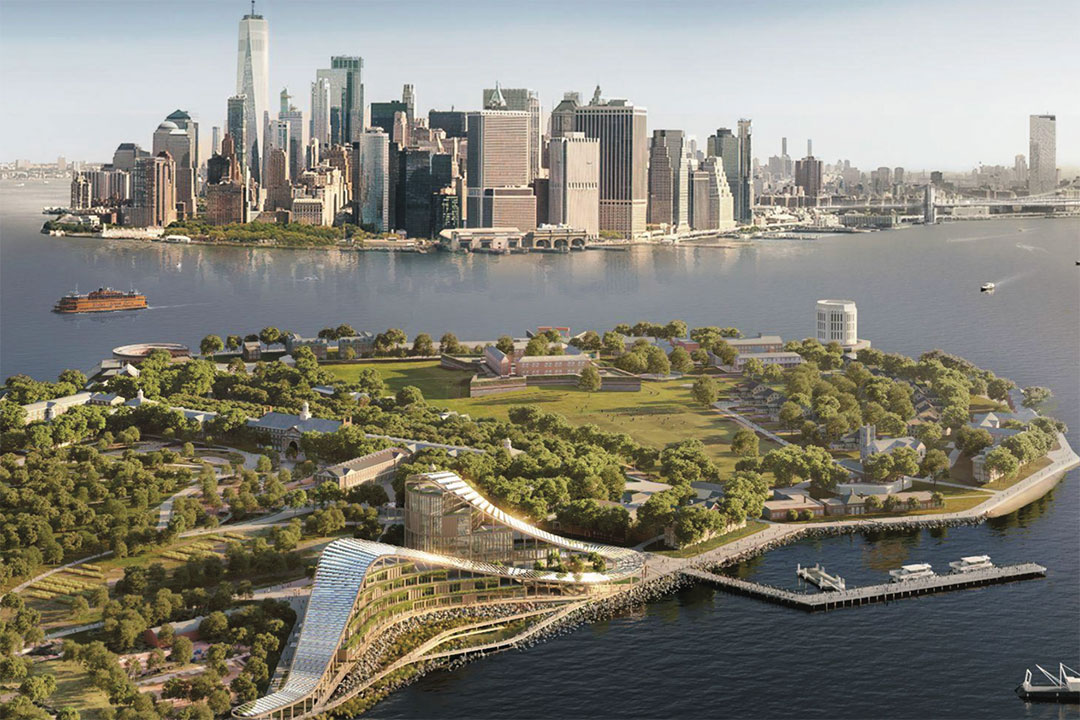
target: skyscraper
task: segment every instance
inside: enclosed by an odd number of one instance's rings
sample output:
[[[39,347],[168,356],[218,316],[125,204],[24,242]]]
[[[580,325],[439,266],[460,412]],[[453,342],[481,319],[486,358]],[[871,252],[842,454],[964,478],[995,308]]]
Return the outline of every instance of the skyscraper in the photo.
[[[346,144],[359,140],[365,129],[365,111],[364,88],[362,79],[363,59],[358,56],[331,56],[331,71],[338,71],[337,75],[341,94],[338,104],[340,108],[341,138],[338,142]],[[335,99],[332,96],[331,101],[333,105]]]
[[[291,97],[287,94],[287,89],[283,89],[280,96],[280,108],[278,116],[279,121],[287,125],[288,129],[288,141],[287,146],[283,148],[288,155],[290,177],[297,178],[306,167],[306,150],[308,142],[307,132],[308,128],[302,111],[290,103]]]
[[[370,127],[375,128],[380,128],[388,134],[392,134],[394,126],[395,117],[397,113],[407,114],[408,108],[404,102],[394,100],[383,102],[373,102],[370,106]]]
[[[753,193],[752,186],[752,160],[750,142],[750,120],[738,120],[738,136],[734,135],[729,128],[719,128],[716,134],[708,138],[707,147],[707,155],[722,158],[724,173],[728,180],[734,202],[735,221],[741,224],[750,224],[752,220]]]
[[[1050,192],[1057,187],[1056,149],[1056,115],[1031,115],[1029,119],[1029,154],[1028,189],[1031,194]]]
[[[541,108],[539,99],[535,90],[524,88],[501,88],[497,83],[495,88],[487,88],[483,90],[483,108],[488,109],[527,112],[529,119],[529,182],[538,175],[541,164]]]
[[[821,193],[822,187],[822,161],[808,155],[805,159],[796,161],[795,180],[796,186],[803,188],[805,196],[810,199],[811,205]]]
[[[354,144],[355,167],[353,184],[354,192],[354,222],[362,226],[367,226],[378,232],[386,232],[390,229],[389,222],[389,160],[388,133],[379,131],[368,131],[363,134],[358,142]]]
[[[411,84],[403,84],[402,101],[406,106],[406,112],[409,123],[411,124],[415,116],[415,97],[414,86]]]
[[[468,114],[467,199],[467,222],[469,227],[484,227],[493,222],[496,226],[517,228],[524,231],[535,227],[535,198],[528,186],[530,178],[529,114],[522,111],[484,110]],[[532,198],[532,209],[526,213],[527,195]],[[515,193],[495,191],[507,188],[515,188]]]
[[[550,134],[552,138],[561,136],[574,130],[574,115],[576,110],[581,104],[581,98],[580,93],[571,91],[564,93],[564,97],[552,111],[550,117]]]
[[[551,139],[548,150],[550,173],[548,187],[548,221],[584,231],[595,238],[599,233],[599,187],[600,145],[599,140],[585,137],[584,133],[570,131]]]
[[[686,156],[684,133],[680,130],[654,130],[651,143],[648,180],[649,188],[649,202],[648,221],[652,224],[667,224],[674,230],[684,228],[688,221],[688,166]]]
[[[311,137],[321,145],[329,145],[331,138],[330,118],[331,106],[331,98],[330,81],[326,78],[318,78],[311,86]]]
[[[172,157],[166,150],[159,154],[137,160],[132,175],[132,204],[127,224],[137,227],[164,227],[176,220],[176,204],[175,165]]]
[[[152,154],[158,156],[167,151],[174,163],[173,176],[175,187],[175,198],[177,214],[182,218],[195,216],[195,170],[197,159],[197,126],[186,112],[177,110],[158,126],[153,135]]]
[[[212,126],[212,133],[211,154],[219,154],[221,151],[221,128],[218,126]]]
[[[268,74],[269,70],[268,35],[268,23],[262,16],[254,13],[254,2],[252,12],[241,19],[239,26],[239,45],[238,52],[236,94],[245,97],[245,117],[248,134],[245,138],[246,143],[243,154],[254,174],[258,175],[261,155],[264,151],[264,117],[268,111],[269,91]],[[234,140],[240,137],[234,134]]]
[[[243,95],[238,95],[227,99],[227,115],[226,132],[232,139],[235,149],[236,158],[245,177],[249,174],[248,155],[247,151],[250,146],[249,137],[249,126],[247,120],[247,97]]]
[[[647,119],[645,107],[636,107],[625,99],[602,100],[598,86],[590,104],[574,108],[574,130],[600,141],[600,230],[617,232],[630,237],[639,235],[646,230],[648,195],[647,163],[648,157]]]

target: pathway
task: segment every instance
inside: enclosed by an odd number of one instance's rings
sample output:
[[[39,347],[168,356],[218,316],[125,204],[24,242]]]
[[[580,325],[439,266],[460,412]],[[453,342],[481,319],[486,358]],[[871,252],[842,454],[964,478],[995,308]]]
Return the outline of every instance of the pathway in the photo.
[[[111,555],[112,550],[72,561],[42,573],[12,588],[9,592],[19,592],[39,581],[64,570],[78,565]]]
[[[159,532],[166,529],[171,518],[175,500],[179,497],[192,495],[200,489],[200,485],[190,485],[166,499],[160,507],[158,520],[156,528]]]

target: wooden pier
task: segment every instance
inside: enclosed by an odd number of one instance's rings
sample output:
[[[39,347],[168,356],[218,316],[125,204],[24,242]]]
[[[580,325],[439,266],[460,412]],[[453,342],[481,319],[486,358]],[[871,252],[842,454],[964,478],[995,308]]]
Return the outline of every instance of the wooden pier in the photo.
[[[826,572],[824,567],[816,564],[811,567],[803,567],[798,564],[796,573],[797,577],[813,584],[824,591],[842,591],[846,590],[846,583],[843,578],[838,575],[831,575]]]
[[[952,573],[913,580],[818,593],[801,593],[692,568],[681,571],[685,576],[709,583],[730,592],[748,595],[766,601],[811,612],[857,606],[879,602],[888,602],[904,598],[993,584],[1044,577],[1047,569],[1033,562],[997,567],[963,573]]]

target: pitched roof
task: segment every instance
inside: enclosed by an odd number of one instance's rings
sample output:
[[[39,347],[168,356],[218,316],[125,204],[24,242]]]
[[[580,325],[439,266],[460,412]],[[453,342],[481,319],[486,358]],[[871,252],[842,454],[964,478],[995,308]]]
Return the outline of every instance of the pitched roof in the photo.
[[[247,425],[256,429],[285,431],[296,428],[300,433],[309,432],[315,432],[332,433],[342,426],[342,421],[313,417],[303,421],[299,415],[271,411],[256,419],[249,419]]]

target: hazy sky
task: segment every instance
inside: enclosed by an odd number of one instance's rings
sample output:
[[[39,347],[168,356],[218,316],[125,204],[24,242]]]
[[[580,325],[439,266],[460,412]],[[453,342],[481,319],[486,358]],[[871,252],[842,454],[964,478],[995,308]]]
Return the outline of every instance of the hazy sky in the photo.
[[[1057,113],[1058,166],[1080,164],[1080,100],[1075,73],[1080,64],[1080,1],[1066,0],[1023,3],[996,1],[727,1],[562,0],[294,2],[259,0],[257,10],[270,22],[270,106],[277,108],[277,94],[286,85],[307,112],[310,82],[332,53],[364,57],[366,102],[399,98],[403,82],[415,84],[419,109],[477,109],[484,86],[533,87],[548,111],[570,89],[589,97],[598,82],[606,97],[625,97],[648,108],[649,128],[681,128],[700,139],[743,116],[753,119],[754,154],[763,160],[779,152],[780,136],[788,136],[790,155],[803,156],[806,138],[813,137],[815,154],[830,162],[842,157],[867,170],[881,165],[964,171],[980,163],[1012,165],[1014,155],[1028,152],[1028,114]],[[250,3],[231,0],[0,0],[0,84],[5,102],[0,117],[0,160],[68,158],[107,162],[119,141],[136,141],[149,149],[153,129],[172,109],[189,109],[209,142],[210,126],[223,124],[227,97],[235,93],[237,25]]]

